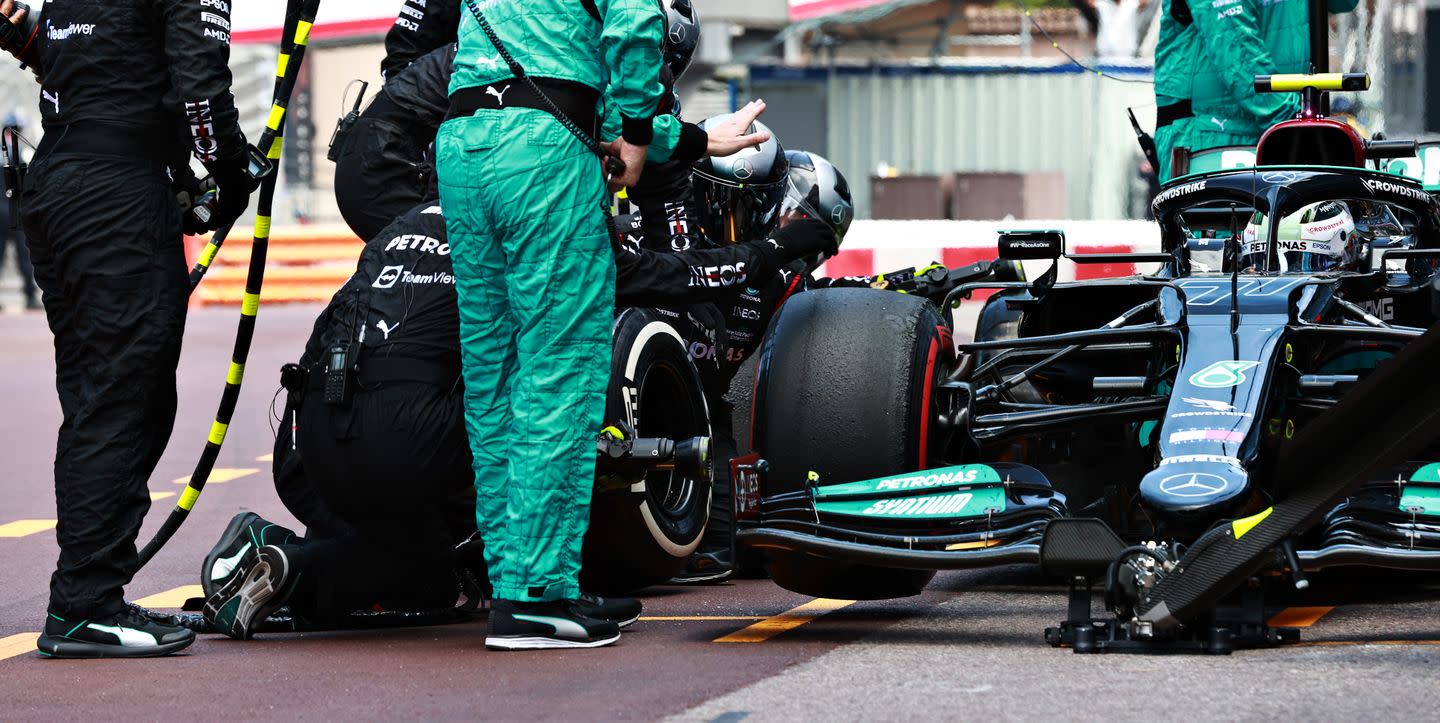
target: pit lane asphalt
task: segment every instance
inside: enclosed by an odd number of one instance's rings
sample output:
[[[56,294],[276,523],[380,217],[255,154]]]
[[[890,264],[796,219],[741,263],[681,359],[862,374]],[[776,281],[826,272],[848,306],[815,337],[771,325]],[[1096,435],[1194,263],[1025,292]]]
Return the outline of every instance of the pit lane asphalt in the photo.
[[[1021,568],[939,575],[926,594],[909,600],[854,603],[756,643],[717,643],[713,640],[808,602],[765,581],[742,581],[710,588],[660,588],[647,598],[646,617],[611,650],[500,654],[483,650],[483,624],[378,631],[269,635],[246,644],[206,635],[183,656],[146,661],[50,661],[25,653],[0,660],[0,719],[174,719],[216,715],[244,719],[652,719],[674,716],[689,720],[938,719],[1101,719],[1310,717],[1325,720],[1433,715],[1440,693],[1432,675],[1440,653],[1439,610],[1425,586],[1394,588],[1387,577],[1320,591],[1299,605],[1340,605],[1304,632],[1302,648],[1243,652],[1227,658],[1079,656],[1045,647],[1040,632],[1062,616],[1065,601],[1060,589]],[[218,467],[257,472],[208,487],[182,531],[129,588],[133,599],[196,584],[200,558],[233,513],[250,508],[275,521],[290,522],[270,487],[268,463],[256,459],[270,452],[269,408],[279,365],[297,355],[318,308],[263,306],[246,385]],[[0,316],[0,455],[0,522],[54,518],[50,465],[59,412],[54,396],[50,340],[41,314]],[[180,376],[181,410],[170,448],[151,484],[152,493],[178,492],[204,442],[228,360],[236,311],[205,309],[191,313]],[[55,550],[53,530],[0,540],[0,639],[40,629]],[[176,499],[156,501],[140,539],[148,539]]]

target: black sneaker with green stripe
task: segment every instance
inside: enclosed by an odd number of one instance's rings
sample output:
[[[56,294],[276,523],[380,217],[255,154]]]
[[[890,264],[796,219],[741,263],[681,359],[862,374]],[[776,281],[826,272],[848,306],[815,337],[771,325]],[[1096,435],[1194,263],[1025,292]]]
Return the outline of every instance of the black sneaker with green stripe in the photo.
[[[231,579],[241,558],[249,551],[266,545],[294,543],[299,537],[293,531],[268,521],[253,512],[243,512],[236,515],[227,526],[221,537],[204,558],[201,574],[201,585],[205,598],[211,597]]]
[[[285,604],[295,587],[300,572],[292,568],[289,558],[279,546],[267,545],[244,553],[229,581],[206,600],[202,615],[215,631],[240,640],[249,639],[257,627],[275,610]]]
[[[123,658],[157,657],[171,654],[190,646],[195,640],[194,632],[181,627],[162,624],[144,615],[136,607],[129,606],[113,615],[95,619],[66,618],[52,612],[48,614],[44,631],[37,641],[39,655],[55,658]]]

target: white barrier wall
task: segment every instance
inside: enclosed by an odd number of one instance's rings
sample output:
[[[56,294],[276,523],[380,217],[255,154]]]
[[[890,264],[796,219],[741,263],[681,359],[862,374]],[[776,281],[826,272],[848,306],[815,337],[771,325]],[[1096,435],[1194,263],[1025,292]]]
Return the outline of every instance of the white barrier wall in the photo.
[[[1024,230],[1057,229],[1066,232],[1067,253],[1113,253],[1135,251],[1158,251],[1160,247],[1159,226],[1151,221],[893,221],[857,220],[851,227],[840,254],[822,266],[817,276],[871,275],[890,272],[935,261],[953,267],[995,258],[997,234],[1003,230]],[[1130,275],[1136,272],[1132,264],[1078,264],[1062,259],[1059,279],[1068,280]],[[1050,262],[1026,262],[1027,272],[1033,278],[1047,269]]]

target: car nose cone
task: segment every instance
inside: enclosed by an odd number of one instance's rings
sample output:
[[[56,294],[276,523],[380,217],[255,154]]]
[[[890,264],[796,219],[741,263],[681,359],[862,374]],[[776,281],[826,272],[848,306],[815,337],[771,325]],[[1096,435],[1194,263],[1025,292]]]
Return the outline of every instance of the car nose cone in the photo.
[[[1168,513],[1181,514],[1222,511],[1232,502],[1243,497],[1248,492],[1250,484],[1246,471],[1235,464],[1211,462],[1164,462],[1143,478],[1140,485],[1141,502],[1146,508],[1163,515]]]

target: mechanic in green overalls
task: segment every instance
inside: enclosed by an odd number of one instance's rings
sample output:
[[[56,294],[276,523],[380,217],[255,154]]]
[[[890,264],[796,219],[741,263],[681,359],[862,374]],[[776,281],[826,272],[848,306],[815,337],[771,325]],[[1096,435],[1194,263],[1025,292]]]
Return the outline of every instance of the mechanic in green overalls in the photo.
[[[634,185],[642,168],[662,92],[659,76],[664,20],[656,0],[465,0],[450,91],[450,117],[436,138],[438,176],[458,291],[467,429],[474,458],[478,528],[484,540],[494,595],[486,646],[499,649],[599,647],[619,638],[614,601],[582,595],[577,580],[594,476],[596,430],[601,426],[609,368],[615,273],[606,212],[609,199],[600,159],[552,111],[560,111],[581,133],[594,134],[601,93],[608,87],[623,117],[623,135],[606,149],[624,162],[625,171],[610,179],[612,187]],[[485,33],[476,14],[483,13],[500,44],[536,83],[540,92],[515,76],[503,52]]]
[[[1269,126],[1295,116],[1300,108],[1297,94],[1261,94],[1254,91],[1253,82],[1255,75],[1309,72],[1310,58],[1307,0],[1164,0],[1157,48],[1155,73],[1157,113],[1156,145],[1159,158],[1161,183],[1170,179],[1173,148],[1185,147],[1195,151],[1226,146],[1253,146]],[[1326,0],[1331,13],[1348,12],[1356,7],[1358,0]]]

